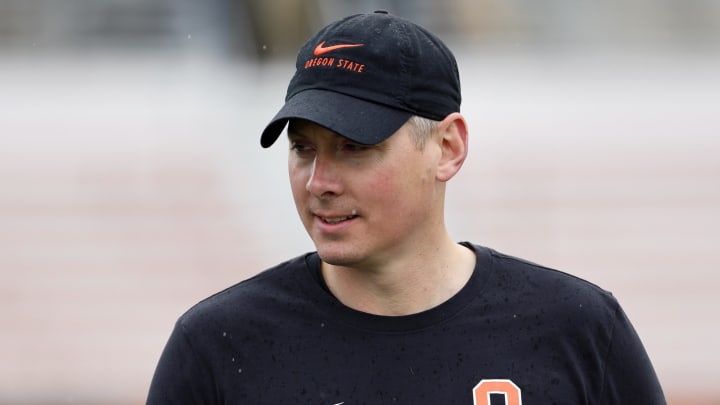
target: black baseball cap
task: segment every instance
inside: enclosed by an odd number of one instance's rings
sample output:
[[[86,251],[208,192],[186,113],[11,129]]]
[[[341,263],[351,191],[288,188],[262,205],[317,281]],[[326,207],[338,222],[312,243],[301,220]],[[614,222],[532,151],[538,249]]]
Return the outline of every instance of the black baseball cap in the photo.
[[[460,110],[461,99],[459,73],[453,54],[437,36],[412,22],[382,11],[353,15],[332,23],[320,30],[301,47],[297,57],[295,73],[288,87],[284,105],[262,132],[261,141],[262,147],[269,147],[276,141],[290,119],[308,120],[356,142],[364,144],[375,144],[383,141],[394,133],[413,115],[440,121],[449,114]]]

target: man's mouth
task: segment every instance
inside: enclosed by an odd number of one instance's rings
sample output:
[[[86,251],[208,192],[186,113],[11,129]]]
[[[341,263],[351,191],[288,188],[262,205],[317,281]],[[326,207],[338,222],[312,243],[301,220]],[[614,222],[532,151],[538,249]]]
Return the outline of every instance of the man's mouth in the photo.
[[[348,215],[350,216],[334,217],[320,217],[321,220],[329,224],[337,224],[357,217],[357,215]]]

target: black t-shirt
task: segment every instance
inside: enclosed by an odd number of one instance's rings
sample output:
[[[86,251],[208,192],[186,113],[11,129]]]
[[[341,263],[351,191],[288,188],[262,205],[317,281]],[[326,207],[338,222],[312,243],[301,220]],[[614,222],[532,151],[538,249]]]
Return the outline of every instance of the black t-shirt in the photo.
[[[342,305],[323,285],[317,253],[310,253],[279,265],[200,302],[179,319],[158,364],[148,398],[148,404],[304,404],[323,405],[390,404],[537,405],[568,404],[646,405],[665,404],[662,391],[644,348],[626,316],[611,294],[584,280],[475,245],[464,244],[476,252],[477,264],[471,279],[455,296],[435,308],[413,315],[390,317],[363,313]]]

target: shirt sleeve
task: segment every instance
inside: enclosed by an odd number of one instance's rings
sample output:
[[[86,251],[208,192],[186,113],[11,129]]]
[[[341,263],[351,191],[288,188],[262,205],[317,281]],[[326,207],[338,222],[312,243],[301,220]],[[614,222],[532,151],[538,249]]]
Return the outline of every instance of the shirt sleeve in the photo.
[[[211,374],[199,358],[197,354],[193,349],[190,339],[180,319],[176,324],[174,329],[164,349],[157,366],[151,383],[147,400],[147,405],[186,404],[204,404],[208,405],[217,403],[215,386]]]
[[[645,349],[639,337],[622,308],[618,304],[612,338],[607,357],[601,394],[597,403],[603,405],[634,405],[638,404],[657,405],[666,405],[666,401],[659,381]]]

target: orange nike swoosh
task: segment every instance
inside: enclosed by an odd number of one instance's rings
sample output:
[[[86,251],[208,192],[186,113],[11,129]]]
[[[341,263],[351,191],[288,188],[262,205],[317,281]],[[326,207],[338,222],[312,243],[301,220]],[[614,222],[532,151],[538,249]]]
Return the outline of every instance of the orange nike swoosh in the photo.
[[[313,52],[315,56],[319,56],[324,54],[338,49],[363,46],[365,44],[341,44],[325,47],[325,41],[319,43]]]

